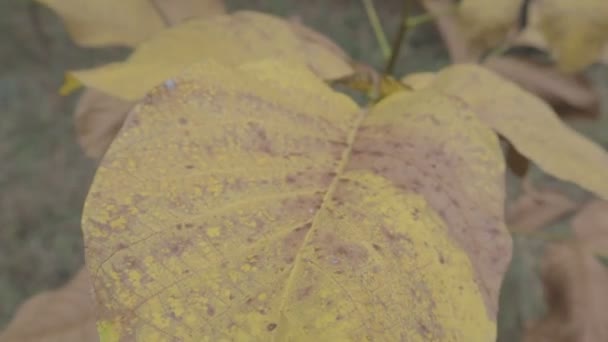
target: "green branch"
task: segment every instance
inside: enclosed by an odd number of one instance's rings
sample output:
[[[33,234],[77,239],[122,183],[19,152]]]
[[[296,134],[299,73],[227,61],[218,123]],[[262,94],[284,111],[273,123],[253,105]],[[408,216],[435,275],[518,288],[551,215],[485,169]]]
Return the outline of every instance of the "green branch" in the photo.
[[[381,50],[384,59],[388,59],[391,55],[391,49],[388,41],[384,32],[372,0],[362,0],[367,16]]]

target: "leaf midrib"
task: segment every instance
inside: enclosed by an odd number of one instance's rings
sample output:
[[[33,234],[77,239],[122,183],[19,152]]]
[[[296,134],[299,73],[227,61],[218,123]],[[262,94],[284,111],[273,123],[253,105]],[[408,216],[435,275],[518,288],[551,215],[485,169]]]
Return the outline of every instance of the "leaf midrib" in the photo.
[[[316,229],[319,218],[319,213],[324,209],[325,205],[333,195],[339,182],[337,181],[341,176],[350,159],[354,143],[361,125],[367,116],[369,110],[361,109],[358,117],[352,129],[349,133],[347,139],[347,146],[344,150],[340,161],[335,169],[335,175],[328,187],[319,207],[316,211],[312,220],[311,227],[306,234],[299,248],[294,261],[293,266],[289,274],[286,285],[282,294],[278,312],[283,313],[283,312],[288,301],[288,297],[291,292],[294,285],[295,279],[294,275],[298,273],[302,260],[300,251],[305,247]],[[272,336],[271,342],[274,342],[277,336],[277,332],[282,330],[280,326]]]

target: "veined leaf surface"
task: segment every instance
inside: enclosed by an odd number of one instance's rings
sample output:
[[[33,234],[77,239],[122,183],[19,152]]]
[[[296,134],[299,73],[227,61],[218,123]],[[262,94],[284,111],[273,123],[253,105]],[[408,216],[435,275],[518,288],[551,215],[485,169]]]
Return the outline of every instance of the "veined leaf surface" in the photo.
[[[493,341],[499,286],[510,256],[511,242],[502,218],[504,166],[496,136],[462,103],[433,91],[401,92],[389,96],[370,111],[362,111],[348,97],[335,92],[302,65],[265,60],[236,68],[209,61],[197,64],[163,86],[155,88],[137,105],[102,161],[86,202],[83,220],[88,268],[92,274],[99,308],[100,332],[114,337],[107,341],[151,341],[177,339],[188,341],[327,341],[398,340]]]

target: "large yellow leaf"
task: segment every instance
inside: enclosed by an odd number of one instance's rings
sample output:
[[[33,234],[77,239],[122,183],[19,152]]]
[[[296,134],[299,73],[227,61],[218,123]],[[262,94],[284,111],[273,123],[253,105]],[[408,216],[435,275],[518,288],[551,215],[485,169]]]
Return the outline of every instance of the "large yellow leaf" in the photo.
[[[63,20],[70,34],[76,43],[82,46],[93,47],[117,45],[135,46],[149,37],[168,26],[195,17],[208,17],[219,14],[225,11],[222,1],[218,0],[36,0],[57,12]]]
[[[18,310],[15,316],[5,330],[0,333],[0,342],[98,342],[99,338],[95,325],[96,318],[89,274],[87,270],[83,268],[77,275],[61,288],[39,294],[26,301]]]
[[[564,124],[547,104],[533,95],[526,92],[511,82],[478,65],[462,64],[451,66],[438,73],[430,87],[450,96],[460,99],[474,110],[481,120],[511,142],[519,152],[534,162],[546,172],[564,180],[572,182],[604,198],[608,198],[608,155],[605,150]]]
[[[138,100],[150,89],[193,63],[203,59],[214,59],[228,65],[236,65],[268,57],[275,57],[290,61],[296,61],[306,63],[321,77],[328,79],[336,79],[349,74],[353,71],[343,57],[313,39],[307,39],[300,33],[294,32],[290,23],[280,18],[258,12],[244,11],[229,15],[217,16],[208,19],[192,20],[164,31],[139,46],[126,62],[115,63],[92,69],[73,72],[72,75],[84,84],[125,100]]]
[[[133,111],[99,167],[85,205],[83,223],[88,267],[93,276],[99,311],[99,330],[110,341],[142,340],[227,341],[399,341],[493,341],[499,285],[510,256],[511,243],[503,221],[503,164],[497,139],[462,103],[432,91],[402,92],[391,95],[368,113],[359,109],[349,98],[330,89],[304,67],[265,60],[233,69],[209,60],[195,65],[166,85],[154,88]]]

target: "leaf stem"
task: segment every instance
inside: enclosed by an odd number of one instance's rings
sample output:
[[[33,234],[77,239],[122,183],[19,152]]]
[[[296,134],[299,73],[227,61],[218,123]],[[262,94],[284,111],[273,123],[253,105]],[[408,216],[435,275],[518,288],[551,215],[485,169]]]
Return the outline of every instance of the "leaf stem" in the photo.
[[[387,63],[384,72],[385,75],[389,75],[393,73],[400,51],[403,40],[407,32],[410,25],[408,25],[408,18],[410,13],[410,9],[411,1],[407,0],[403,0],[403,8],[401,16],[401,23],[399,29],[395,38],[393,42],[390,58]]]
[[[381,50],[384,59],[388,59],[391,55],[391,49],[381,24],[376,10],[373,3],[373,0],[362,0],[367,16]]]
[[[170,19],[164,12],[161,7],[157,2],[156,0],[149,0],[150,3],[155,10],[166,27],[170,27],[173,24]]]

